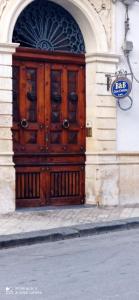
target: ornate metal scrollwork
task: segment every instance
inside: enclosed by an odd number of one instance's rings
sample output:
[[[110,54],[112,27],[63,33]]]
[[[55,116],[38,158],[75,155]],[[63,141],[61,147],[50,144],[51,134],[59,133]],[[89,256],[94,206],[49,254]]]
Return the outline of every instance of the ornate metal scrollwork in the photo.
[[[21,46],[42,49],[50,51],[57,51],[73,53],[85,53],[85,46],[82,34],[78,25],[71,15],[62,7],[50,1],[39,0],[35,0],[30,4],[26,7],[20,15],[17,21],[14,29],[13,38],[13,42],[19,42]]]

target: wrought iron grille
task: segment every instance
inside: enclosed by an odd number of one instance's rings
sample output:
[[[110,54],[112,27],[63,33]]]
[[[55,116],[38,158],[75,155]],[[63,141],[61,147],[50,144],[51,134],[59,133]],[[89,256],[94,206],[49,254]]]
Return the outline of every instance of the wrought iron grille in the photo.
[[[26,7],[20,15],[16,23],[13,34],[13,42],[19,42],[20,46],[27,47],[42,49],[50,51],[56,51],[74,53],[85,53],[85,47],[83,38],[82,34],[78,25],[74,19],[65,9],[58,5],[50,1],[44,0],[35,0],[30,4]]]

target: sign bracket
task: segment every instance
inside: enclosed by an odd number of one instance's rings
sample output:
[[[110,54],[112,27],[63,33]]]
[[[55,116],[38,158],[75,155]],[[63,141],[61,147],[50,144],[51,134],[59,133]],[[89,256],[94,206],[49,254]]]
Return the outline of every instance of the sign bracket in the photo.
[[[114,73],[109,73],[105,74],[106,79],[107,91],[110,91],[111,88],[111,91],[112,95],[116,98],[118,106],[123,110],[125,111],[130,109],[132,107],[133,101],[131,97],[129,95],[132,89],[132,84],[133,79],[132,77],[132,73],[128,73],[128,72],[124,70],[120,70]],[[131,76],[131,78],[132,80],[131,80],[126,76]],[[121,100],[125,99],[122,102]],[[129,101],[124,101],[126,100],[128,100]],[[115,78],[114,79],[114,80],[111,79]]]

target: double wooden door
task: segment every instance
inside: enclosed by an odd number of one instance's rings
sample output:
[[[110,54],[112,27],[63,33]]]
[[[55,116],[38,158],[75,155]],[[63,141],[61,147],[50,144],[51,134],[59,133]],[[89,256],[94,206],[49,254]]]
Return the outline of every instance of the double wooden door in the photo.
[[[23,49],[14,54],[13,65],[13,137],[14,159],[16,171],[16,190],[17,206],[27,207],[32,206],[54,205],[77,204],[84,203],[85,169],[84,171],[85,157],[85,82],[84,58],[81,56],[56,55],[27,51]]]

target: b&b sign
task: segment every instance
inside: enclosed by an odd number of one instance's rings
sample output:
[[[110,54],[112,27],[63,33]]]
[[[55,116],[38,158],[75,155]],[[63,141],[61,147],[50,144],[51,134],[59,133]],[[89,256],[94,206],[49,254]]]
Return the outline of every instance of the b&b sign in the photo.
[[[119,77],[115,80],[114,80],[111,86],[111,90],[112,94],[115,98],[123,98],[129,95],[131,91],[132,85],[131,81],[128,78],[124,77]]]

